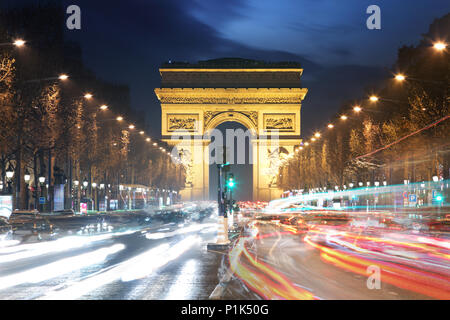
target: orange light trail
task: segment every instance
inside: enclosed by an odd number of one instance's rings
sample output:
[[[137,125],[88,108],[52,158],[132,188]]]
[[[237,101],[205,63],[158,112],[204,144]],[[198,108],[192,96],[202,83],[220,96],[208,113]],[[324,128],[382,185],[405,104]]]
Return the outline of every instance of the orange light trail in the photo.
[[[305,236],[304,241],[321,252],[321,256],[325,261],[344,269],[362,275],[367,276],[367,268],[372,265],[378,265],[380,268],[382,281],[384,281],[400,288],[413,291],[425,295],[438,299],[446,300],[450,299],[450,283],[448,277],[441,276],[430,272],[422,271],[388,262],[363,258],[355,254],[341,250],[328,247],[315,243],[311,240],[309,236]]]
[[[266,299],[277,299],[300,300],[311,300],[315,299],[314,295],[310,292],[302,288],[294,287],[288,279],[283,275],[279,273],[265,263],[256,260],[246,247],[244,242],[249,238],[240,238],[237,243],[231,251],[229,256],[230,262],[230,266],[234,274],[235,274],[251,288],[261,296]],[[248,268],[245,264],[241,262],[241,258],[242,252],[249,263],[258,271]]]

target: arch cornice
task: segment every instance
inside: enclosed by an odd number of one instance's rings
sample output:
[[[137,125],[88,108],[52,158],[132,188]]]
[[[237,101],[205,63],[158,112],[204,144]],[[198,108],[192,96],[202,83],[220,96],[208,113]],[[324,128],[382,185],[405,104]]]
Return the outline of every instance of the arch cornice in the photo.
[[[156,88],[155,93],[162,104],[250,104],[300,104],[306,95],[308,90],[305,88]]]

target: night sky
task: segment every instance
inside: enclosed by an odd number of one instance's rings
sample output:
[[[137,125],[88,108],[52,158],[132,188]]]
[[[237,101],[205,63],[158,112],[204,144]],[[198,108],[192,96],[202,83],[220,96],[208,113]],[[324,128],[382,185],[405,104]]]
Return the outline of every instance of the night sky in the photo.
[[[131,0],[123,1],[63,0],[64,6],[77,3],[82,9],[82,29],[78,31],[67,31],[68,38],[81,44],[85,64],[101,78],[117,83],[128,84],[131,90],[132,106],[135,110],[145,110],[148,121],[148,132],[155,137],[160,137],[160,106],[152,89],[160,86],[159,65],[167,60],[195,62],[201,60],[229,57],[236,57],[270,61],[299,61],[304,69],[303,86],[309,89],[302,111],[302,133],[305,137],[318,127],[322,127],[344,102],[363,98],[364,91],[389,76],[399,47],[417,44],[421,34],[426,33],[434,19],[443,16],[450,11],[450,2],[446,0],[387,0],[383,1],[347,0],[173,0]],[[366,26],[366,8],[373,3],[381,7],[381,30],[368,30]],[[3,4],[14,6],[37,1],[15,0],[2,0]]]
[[[361,98],[365,89],[387,76],[395,60],[397,49],[403,45],[417,44],[421,34],[427,32],[430,22],[450,11],[450,2],[446,0],[396,0],[376,1],[354,0],[271,0],[133,0],[121,1],[63,0],[64,6],[77,3],[82,11],[82,29],[78,31],[67,31],[68,38],[81,43],[85,64],[96,72],[99,77],[118,83],[128,84],[131,89],[132,107],[138,110],[148,110],[149,132],[155,136],[160,136],[160,108],[152,90],[160,84],[158,68],[161,63],[168,60],[193,62],[224,57],[238,57],[274,61],[299,61],[304,68],[303,85],[310,90],[303,105],[303,134],[307,134],[327,121],[345,101]],[[366,26],[366,7],[375,3],[381,7],[382,30],[368,30]],[[2,0],[3,4],[16,6],[25,3],[37,3],[39,0]]]

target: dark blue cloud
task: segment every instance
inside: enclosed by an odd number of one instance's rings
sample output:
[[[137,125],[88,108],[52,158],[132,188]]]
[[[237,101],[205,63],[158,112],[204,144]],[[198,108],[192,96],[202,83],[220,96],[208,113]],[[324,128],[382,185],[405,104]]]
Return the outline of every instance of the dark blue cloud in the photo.
[[[414,44],[427,29],[432,20],[450,11],[450,3],[443,0],[379,1],[357,0],[340,1],[330,0],[282,0],[278,1],[266,0],[132,0],[122,1],[62,0],[65,5],[78,4],[82,11],[82,31],[67,31],[68,37],[82,44],[85,63],[101,77],[111,81],[130,84],[133,107],[137,110],[148,110],[149,128],[154,135],[159,135],[160,125],[160,108],[152,89],[159,86],[159,65],[168,59],[193,62],[200,60],[224,57],[239,57],[273,61],[292,60],[301,62],[304,69],[303,85],[310,90],[303,107],[303,131],[310,131],[327,121],[339,107],[343,101],[360,97],[364,89],[386,76],[383,70],[393,64],[398,47],[404,44]],[[382,31],[372,31],[365,29],[365,10],[369,4],[378,4],[382,10]],[[39,1],[12,0],[2,0],[3,4],[17,5],[25,2],[34,3]]]

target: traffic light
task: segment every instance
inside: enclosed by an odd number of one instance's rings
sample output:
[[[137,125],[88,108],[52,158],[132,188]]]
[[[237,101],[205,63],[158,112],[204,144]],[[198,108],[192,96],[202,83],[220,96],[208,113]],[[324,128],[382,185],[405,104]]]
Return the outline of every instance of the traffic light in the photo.
[[[234,179],[234,175],[232,174],[231,173],[228,177],[227,185],[229,188],[233,188],[235,185]]]

